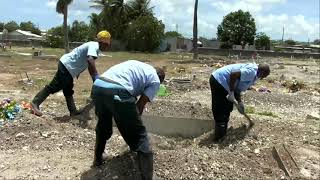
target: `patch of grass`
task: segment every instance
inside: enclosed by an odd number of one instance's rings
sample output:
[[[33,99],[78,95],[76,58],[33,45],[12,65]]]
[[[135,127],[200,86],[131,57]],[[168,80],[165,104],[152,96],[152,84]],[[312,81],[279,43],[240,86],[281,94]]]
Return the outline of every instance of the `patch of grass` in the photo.
[[[274,118],[278,117],[277,115],[273,113],[268,111],[256,112],[254,107],[252,106],[246,106],[245,108],[245,112],[248,114],[255,114],[265,116],[274,117]]]
[[[252,106],[246,106],[245,108],[245,112],[248,114],[254,114],[255,112],[255,108]]]
[[[160,88],[157,94],[158,97],[163,97],[171,95],[170,94],[166,87],[162,84],[161,83]]]
[[[275,117],[273,118],[279,117],[277,115],[271,112],[267,111],[262,111],[264,112],[260,112],[256,113],[259,115],[266,116]]]
[[[38,87],[44,87],[45,85],[49,84],[49,80],[46,78],[42,79],[44,78],[36,78],[38,79],[34,79],[34,83],[33,84]]]

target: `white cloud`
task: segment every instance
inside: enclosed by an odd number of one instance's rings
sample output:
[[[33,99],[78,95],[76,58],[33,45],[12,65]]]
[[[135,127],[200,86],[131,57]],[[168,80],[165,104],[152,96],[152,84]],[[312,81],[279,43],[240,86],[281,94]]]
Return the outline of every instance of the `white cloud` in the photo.
[[[251,12],[252,13],[257,13],[267,9],[274,5],[287,2],[285,1],[287,0],[237,0],[229,1],[217,0],[219,1],[212,2],[211,5],[217,10],[227,13],[239,10],[240,9]]]
[[[87,11],[91,10],[90,5],[93,5],[87,0],[74,0],[69,6],[70,10],[75,11],[79,11],[77,10],[83,11]],[[46,6],[50,8],[55,9],[56,7],[56,5],[58,0],[47,0]]]
[[[68,20],[70,24],[70,22],[69,18],[73,20],[86,21],[89,15],[89,14],[95,11],[93,8],[90,8],[90,5],[92,5],[88,0],[84,0],[78,1],[79,0],[74,0],[69,6],[69,14],[72,18],[69,17]],[[46,4],[46,6],[50,8],[51,9],[55,9],[58,0],[48,0]],[[61,16],[58,17],[61,18]]]
[[[286,0],[214,0],[216,1],[208,0],[199,0],[198,15],[198,24],[199,36],[204,36],[208,38],[216,37],[217,26],[222,22],[223,16],[233,11],[236,11],[242,9],[250,12],[255,19],[257,28],[257,32],[264,32],[269,35],[273,39],[281,39],[282,35],[282,28],[285,27],[285,39],[291,38],[299,40],[307,40],[307,38],[313,39],[319,37],[319,23],[307,18],[303,15],[291,15],[287,10],[283,11],[285,13],[278,14],[273,12],[272,9],[290,2]],[[177,0],[152,0],[151,2],[152,6],[155,6],[155,15],[160,19],[161,19],[166,26],[166,30],[176,30],[176,24],[178,24],[178,31],[188,37],[192,37],[193,13],[194,0],[179,1]]]
[[[56,5],[57,1],[55,0],[49,0],[48,2],[47,0],[46,6],[53,9],[54,7],[55,9]]]
[[[176,30],[176,25],[178,25],[178,31],[183,34],[187,36],[190,36],[192,32],[192,24],[190,30],[190,22],[193,23],[193,12],[194,0],[186,0],[182,1],[178,0],[173,1],[171,0],[151,0],[151,6],[154,6],[154,11],[156,12],[155,14],[158,19],[161,19],[166,26],[166,31],[169,31]]]
[[[282,35],[282,31],[284,27],[285,31],[285,39],[290,39],[290,38],[294,39],[299,36],[301,41],[302,40],[306,41],[308,38],[313,39],[319,37],[319,23],[314,23],[311,21],[306,20],[304,16],[303,15],[289,16],[287,14],[283,14],[277,15],[270,14],[265,16],[259,14],[256,18],[256,22],[258,30],[258,31],[265,32],[269,35],[273,37],[275,39],[281,39]]]
[[[209,0],[200,0],[198,8],[198,22],[199,36],[204,36],[208,38],[211,38],[216,36],[217,27],[221,22],[224,16],[232,11],[235,11],[239,9],[248,10],[255,19],[257,27],[257,32],[264,32],[274,39],[281,39],[282,33],[282,28],[285,27],[285,38],[297,38],[301,40],[306,40],[309,35],[310,39],[319,38],[319,17],[315,20],[302,14],[298,14],[294,15],[290,14],[289,10],[285,10],[279,14],[272,11],[274,8],[289,2],[288,0]],[[151,6],[154,6],[154,10],[156,17],[166,25],[166,31],[176,30],[178,24],[178,31],[188,37],[192,37],[193,28],[193,16],[194,0],[151,0]],[[69,23],[74,20],[88,20],[87,16],[96,10],[90,7],[91,3],[86,0],[74,0],[69,7],[70,20]],[[55,12],[55,9],[57,0],[46,0],[46,6]],[[23,0],[28,2],[31,0]]]

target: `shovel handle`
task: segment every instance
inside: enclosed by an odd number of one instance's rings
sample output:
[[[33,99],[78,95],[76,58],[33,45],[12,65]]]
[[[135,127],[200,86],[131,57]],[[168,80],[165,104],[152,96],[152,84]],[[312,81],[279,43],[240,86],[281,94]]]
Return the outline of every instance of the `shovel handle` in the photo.
[[[249,123],[249,127],[251,127],[255,124],[254,123],[248,115],[244,112],[244,114],[243,114]],[[239,103],[236,101],[233,102],[237,107],[238,110],[239,108],[238,109]]]

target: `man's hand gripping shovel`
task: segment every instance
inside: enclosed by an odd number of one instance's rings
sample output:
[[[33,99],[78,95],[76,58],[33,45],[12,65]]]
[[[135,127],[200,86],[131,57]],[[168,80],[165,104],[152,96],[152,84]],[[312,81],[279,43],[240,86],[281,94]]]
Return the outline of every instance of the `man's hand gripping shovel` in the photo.
[[[233,102],[237,108],[240,113],[243,114],[249,123],[249,126],[250,128],[254,126],[255,123],[254,123],[248,115],[244,112],[240,112],[239,103],[237,101],[233,101]]]

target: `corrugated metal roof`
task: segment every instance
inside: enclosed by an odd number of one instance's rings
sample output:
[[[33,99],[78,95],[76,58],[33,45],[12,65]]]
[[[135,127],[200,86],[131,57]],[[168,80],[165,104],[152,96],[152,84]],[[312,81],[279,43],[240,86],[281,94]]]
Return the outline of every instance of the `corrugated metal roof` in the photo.
[[[19,29],[15,31],[17,32],[27,36],[31,36],[37,38],[42,38],[42,36],[35,34],[34,34],[29,31],[24,31]]]

